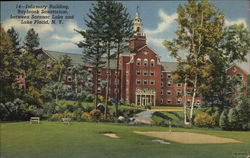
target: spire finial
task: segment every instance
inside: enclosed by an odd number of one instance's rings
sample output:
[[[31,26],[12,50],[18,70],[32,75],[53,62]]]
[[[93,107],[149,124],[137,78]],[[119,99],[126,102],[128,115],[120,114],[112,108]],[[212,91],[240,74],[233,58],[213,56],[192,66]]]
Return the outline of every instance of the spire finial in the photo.
[[[137,12],[139,12],[139,5],[137,5],[137,9],[136,7]]]

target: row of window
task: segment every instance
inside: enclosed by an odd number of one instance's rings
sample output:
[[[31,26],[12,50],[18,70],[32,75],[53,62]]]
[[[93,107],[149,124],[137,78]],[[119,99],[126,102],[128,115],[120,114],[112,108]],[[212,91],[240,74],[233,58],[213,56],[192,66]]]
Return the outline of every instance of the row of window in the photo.
[[[142,71],[144,76],[148,76],[148,73],[150,76],[154,76],[155,75],[154,71],[150,70],[152,71],[142,70],[144,71],[138,70],[136,72],[137,77],[138,75],[139,77],[142,73]]]
[[[176,101],[176,104],[181,104],[182,100],[182,98],[178,98]],[[166,99],[166,104],[172,104],[172,99]],[[200,105],[200,100],[196,100],[195,104],[198,105]],[[188,99],[187,102],[188,105],[192,104],[191,103],[191,99]],[[161,98],[161,104],[165,103],[164,102],[163,98]]]
[[[167,84],[168,87],[171,87],[172,85],[172,81],[168,81]],[[182,84],[181,83],[177,83],[176,86],[178,87],[182,87]],[[163,81],[162,83],[161,81],[161,87],[165,86],[164,85]]]
[[[144,79],[143,81],[143,85],[155,85],[155,80],[150,80]],[[142,80],[138,79],[136,79],[136,84],[139,85],[140,85]]]
[[[140,65],[146,66],[150,65],[152,67],[156,66],[155,65],[155,60],[153,59],[151,59],[149,63],[148,59],[144,59],[142,64],[142,60],[139,58],[137,58],[136,63],[137,66],[142,66]]]
[[[170,79],[172,76],[173,75],[168,73],[166,77]],[[163,78],[163,74],[161,74],[161,78]]]

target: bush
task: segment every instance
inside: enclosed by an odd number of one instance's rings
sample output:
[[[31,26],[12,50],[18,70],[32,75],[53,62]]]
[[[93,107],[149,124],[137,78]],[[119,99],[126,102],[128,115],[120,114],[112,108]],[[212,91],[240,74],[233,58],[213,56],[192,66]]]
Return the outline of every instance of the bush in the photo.
[[[224,130],[228,130],[229,129],[228,114],[228,110],[226,109],[221,113],[219,123],[220,128],[222,128]]]
[[[53,114],[50,119],[52,121],[61,121],[63,117],[63,114],[57,113],[55,114]]]
[[[86,98],[86,101],[89,102],[93,102],[94,100],[94,95],[92,94],[88,94]]]
[[[96,121],[100,121],[103,117],[103,116],[100,110],[96,109],[95,109],[90,112],[90,113],[92,120]]]
[[[194,122],[196,126],[201,127],[214,127],[215,123],[215,121],[212,116],[211,116],[206,113],[200,113],[196,118],[195,116]]]
[[[240,130],[241,128],[240,126],[239,115],[236,109],[235,108],[231,108],[233,109],[230,109],[228,115],[228,119],[229,125],[231,130]]]
[[[82,119],[86,121],[90,121],[91,120],[91,116],[89,112],[84,112],[81,116]]]

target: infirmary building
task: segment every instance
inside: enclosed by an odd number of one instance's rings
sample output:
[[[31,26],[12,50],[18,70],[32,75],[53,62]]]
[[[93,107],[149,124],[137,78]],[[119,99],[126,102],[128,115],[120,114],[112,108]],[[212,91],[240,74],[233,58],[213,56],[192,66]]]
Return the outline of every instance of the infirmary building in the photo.
[[[111,60],[111,72],[109,93],[111,98],[123,99],[126,104],[149,105],[171,105],[178,106],[183,105],[183,99],[181,94],[183,93],[183,85],[180,83],[173,83],[172,76],[177,67],[177,62],[161,62],[158,54],[147,45],[146,37],[143,31],[143,25],[139,13],[136,13],[134,20],[133,30],[136,32],[129,38],[129,43],[127,48],[123,50],[123,52],[119,58],[120,76],[116,71],[116,60]],[[73,65],[82,64],[82,59],[80,54],[74,54],[51,51],[41,49],[37,50],[48,58],[55,60],[59,59],[60,56],[67,54],[72,60]],[[239,67],[234,65],[228,69],[229,76],[238,75],[245,81],[247,81],[247,73]],[[75,86],[74,76],[68,74],[65,79],[65,84],[69,85],[73,90],[76,86],[81,87],[86,84],[83,82],[79,82]],[[89,65],[85,65],[84,68],[94,75],[87,80],[95,84],[95,73],[94,68]],[[104,67],[99,73],[99,81],[107,79],[107,71]],[[101,86],[98,90],[100,95],[105,96],[106,88]],[[191,104],[191,89],[188,90],[187,104]],[[198,96],[195,101],[197,105],[203,103],[202,98]],[[95,91],[95,85],[92,89],[93,94]],[[69,67],[67,71],[71,71],[71,67]]]

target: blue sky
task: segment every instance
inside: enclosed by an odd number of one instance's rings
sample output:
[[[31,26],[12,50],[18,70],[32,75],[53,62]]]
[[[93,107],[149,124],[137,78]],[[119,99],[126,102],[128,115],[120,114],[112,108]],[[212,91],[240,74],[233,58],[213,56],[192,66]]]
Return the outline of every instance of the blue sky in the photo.
[[[74,1],[70,2],[66,1],[33,1],[23,2],[19,1],[13,2],[1,2],[1,22],[6,30],[12,26],[19,32],[21,38],[23,39],[28,29],[33,28],[39,33],[40,41],[40,47],[51,50],[73,53],[81,53],[81,50],[74,43],[82,39],[82,37],[77,33],[73,31],[74,28],[81,30],[86,29],[83,18],[87,18],[87,14],[93,2],[83,1]],[[134,17],[137,5],[139,6],[139,11],[143,22],[144,32],[147,37],[147,44],[161,56],[161,61],[173,61],[166,49],[162,45],[162,41],[165,39],[170,40],[174,38],[177,25],[174,19],[177,17],[176,10],[179,4],[185,5],[186,1],[123,1],[122,3],[126,6],[132,18]],[[10,19],[10,15],[12,14],[16,15],[16,10],[15,8],[17,4],[21,4],[25,5],[28,4],[39,5],[43,4],[47,5],[52,4],[59,4],[68,5],[70,14],[74,15],[74,20],[65,20],[64,24],[49,24],[45,25],[29,24],[20,24],[21,21]],[[224,12],[226,21],[226,25],[229,25],[238,23],[242,23],[250,28],[250,0],[218,0],[216,1],[212,1],[220,10]]]

